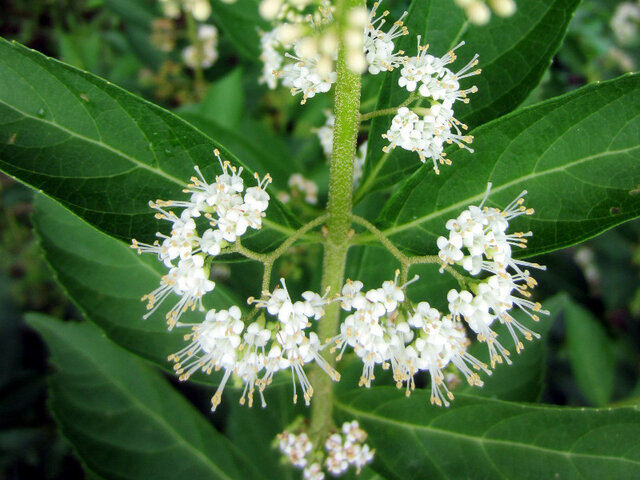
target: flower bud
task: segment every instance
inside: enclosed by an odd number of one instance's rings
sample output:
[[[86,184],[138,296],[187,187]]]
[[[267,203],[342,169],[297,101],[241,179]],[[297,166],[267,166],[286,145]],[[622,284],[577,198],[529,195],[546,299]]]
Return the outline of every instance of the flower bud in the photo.
[[[211,13],[211,6],[208,0],[198,0],[193,2],[191,6],[191,13],[195,20],[200,21],[206,21],[209,17]]]
[[[274,20],[278,15],[282,4],[282,0],[263,0],[259,6],[259,12],[262,17],[267,20]]]
[[[490,4],[492,8],[496,14],[502,17],[508,17],[514,14],[517,8],[514,0],[490,0]]]
[[[473,24],[480,25],[485,25],[488,23],[491,14],[489,9],[486,4],[481,1],[475,1],[465,8],[465,11],[468,18]]]

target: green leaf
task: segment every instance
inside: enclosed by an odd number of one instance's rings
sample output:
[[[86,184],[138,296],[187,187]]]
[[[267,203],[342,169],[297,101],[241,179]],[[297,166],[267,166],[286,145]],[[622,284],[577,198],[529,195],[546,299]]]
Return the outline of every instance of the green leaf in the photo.
[[[427,397],[417,392],[408,399],[393,387],[376,387],[343,396],[335,402],[339,421],[357,419],[369,435],[367,442],[376,450],[373,468],[390,479],[425,478],[434,480],[467,478],[480,479],[576,479],[635,478],[640,470],[640,411],[636,408],[623,408],[611,410],[577,409],[511,403],[459,395],[448,409],[429,405]]]
[[[105,6],[114,12],[122,21],[122,28],[130,46],[133,51],[141,61],[155,69],[160,68],[167,55],[154,46],[151,40],[152,32],[152,22],[157,18],[156,11],[153,7],[155,5],[139,0],[105,0]]]
[[[168,371],[171,367],[166,357],[184,347],[183,332],[178,329],[168,332],[163,315],[174,303],[178,297],[166,299],[167,306],[161,306],[158,312],[145,321],[141,318],[146,312],[141,297],[157,288],[161,277],[167,271],[154,255],[139,255],[127,245],[99,231],[55,202],[42,195],[37,195],[35,199],[35,209],[32,219],[47,261],[63,288],[85,315],[104,330],[111,340],[136,354],[151,360]],[[218,282],[214,290],[204,298],[206,307],[227,308],[234,304],[241,306],[245,303],[234,298],[231,292]],[[202,312],[189,312],[184,313],[185,322],[201,322],[204,318]],[[202,375],[193,378],[208,383],[214,383],[213,379]]]
[[[570,363],[578,385],[589,403],[596,406],[602,406],[609,402],[613,390],[614,370],[615,365],[611,341],[599,321],[588,311],[573,302],[568,302],[565,314],[567,343]]]
[[[206,179],[214,179],[221,169],[211,152],[214,147],[220,148],[223,158],[240,167],[240,162],[222,147],[173,114],[130,94],[99,78],[60,63],[19,45],[1,40],[0,45],[0,168],[27,184],[45,192],[105,232],[128,241],[133,237],[146,242],[152,241],[159,226],[147,204],[149,200],[181,198],[181,191],[192,174],[194,165],[199,165]],[[262,251],[272,249],[283,241],[297,222],[272,194],[263,230],[247,234],[245,244],[250,248]],[[245,167],[243,176],[247,184],[254,183],[250,170]]]
[[[204,98],[198,106],[198,112],[215,122],[231,130],[236,129],[239,125],[244,113],[244,92],[242,86],[243,73],[241,68],[236,68],[233,71],[210,86]]]
[[[282,139],[269,132],[262,125],[253,125],[252,136],[249,138],[240,131],[232,130],[198,113],[185,111],[180,113],[183,118],[207,134],[217,139],[231,150],[245,164],[254,171],[267,171],[273,176],[273,186],[280,189],[288,189],[288,180],[293,170],[302,170],[293,159],[290,152]],[[262,135],[258,134],[261,128]]]
[[[402,38],[397,45],[409,55],[416,55],[416,35],[422,35],[422,44],[429,43],[431,54],[440,56],[463,40],[466,44],[455,51],[459,58],[451,67],[454,72],[460,69],[478,52],[482,74],[462,81],[462,87],[478,86],[478,92],[470,96],[470,104],[457,102],[454,109],[456,118],[474,128],[511,111],[521,103],[537,85],[550,64],[553,56],[560,45],[579,0],[530,0],[518,2],[518,9],[512,17],[502,19],[494,14],[489,25],[480,27],[469,25],[462,9],[458,8],[452,0],[413,0],[405,23],[411,35]],[[364,181],[356,196],[357,201],[372,191],[390,186],[416,170],[420,164],[417,154],[397,148],[389,154],[382,154],[382,147],[389,143],[380,136],[389,128],[391,116],[384,116],[373,119],[370,132]],[[376,110],[399,106],[407,96],[406,90],[398,87],[399,69],[388,75],[383,85]],[[454,145],[449,152],[459,148]]]
[[[213,14],[213,18],[240,53],[249,59],[254,61],[260,56],[260,43],[259,30],[266,31],[271,29],[268,23],[259,15],[258,8],[258,2],[255,0],[238,0],[232,3],[221,0],[215,0],[212,2]]]
[[[52,354],[52,360],[58,371],[50,380],[50,407],[63,433],[89,468],[103,478],[116,479],[210,478],[225,479],[265,478],[245,455],[222,435],[157,373],[143,362],[109,342],[97,328],[91,324],[65,323],[50,317],[38,314],[29,314],[27,322],[43,336]]]
[[[515,253],[528,256],[566,247],[590,238],[618,224],[640,215],[640,144],[640,75],[627,75],[618,79],[588,86],[571,93],[514,113],[477,129],[474,155],[458,150],[451,155],[453,165],[442,169],[439,177],[423,168],[410,177],[386,205],[378,221],[383,231],[395,245],[407,252],[423,255],[437,252],[436,238],[445,234],[445,223],[470,205],[480,205],[489,181],[493,186],[487,204],[491,206],[504,207],[524,189],[529,190],[525,204],[536,209],[535,215],[518,217],[509,231],[534,231],[528,249]]]
[[[225,433],[243,451],[252,452],[252,458],[255,464],[259,465],[264,475],[271,479],[286,480],[292,480],[300,477],[296,470],[289,464],[282,462],[280,453],[273,443],[277,435],[286,429],[297,417],[305,414],[306,409],[301,402],[293,405],[290,384],[286,384],[266,389],[264,393],[267,404],[266,409],[259,408],[259,398],[250,410],[245,406],[239,405],[236,399],[229,399],[229,411],[227,418]]]
[[[126,22],[129,23],[135,24],[142,27],[149,28],[156,15],[151,3],[138,0],[104,0],[104,4]]]

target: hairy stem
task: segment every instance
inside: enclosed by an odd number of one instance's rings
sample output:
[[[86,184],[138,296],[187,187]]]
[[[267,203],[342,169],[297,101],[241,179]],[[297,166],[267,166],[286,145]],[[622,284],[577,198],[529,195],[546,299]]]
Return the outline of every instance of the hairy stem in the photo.
[[[324,249],[322,284],[323,291],[329,288],[331,292],[339,292],[343,283],[345,266],[351,231],[352,194],[353,184],[353,166],[356,149],[357,135],[360,122],[360,102],[361,80],[360,75],[350,71],[345,60],[345,46],[342,40],[349,9],[363,4],[362,0],[341,0],[337,2],[335,15],[339,28],[340,47],[338,52],[334,115],[335,119],[332,156],[330,170],[327,233]],[[312,372],[312,381],[314,388],[314,397],[312,406],[310,434],[318,441],[323,438],[332,427],[333,386],[331,378],[316,365]],[[325,314],[319,324],[318,335],[322,341],[337,335],[339,322],[340,310],[337,301],[327,305]]]
[[[379,110],[366,113],[361,115],[360,120],[363,122],[375,117],[396,114],[399,108],[405,107],[411,103],[419,97],[414,91],[403,103],[396,107],[391,107]]]

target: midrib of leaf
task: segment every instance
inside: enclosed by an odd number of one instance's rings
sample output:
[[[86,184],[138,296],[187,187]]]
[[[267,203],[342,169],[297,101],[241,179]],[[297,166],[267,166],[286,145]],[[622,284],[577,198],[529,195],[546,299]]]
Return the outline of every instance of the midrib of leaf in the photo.
[[[140,168],[162,177],[184,188],[185,183],[180,179],[166,172],[161,169],[139,161],[133,157],[113,147],[108,144],[77,133],[57,123],[32,115],[17,108],[0,99],[0,103],[22,116],[54,127],[74,138],[87,142],[109,151],[114,154],[132,163],[134,168]],[[295,230],[271,221],[267,218],[263,218],[262,223],[271,229],[282,233],[289,234]],[[30,81],[19,72],[5,64],[6,68],[10,69],[25,82],[46,105],[48,104],[33,86]],[[57,81],[60,86],[66,90],[73,96],[73,92],[59,78],[49,71],[44,69],[48,75]],[[119,110],[132,120],[134,124],[138,125],[137,121],[125,110],[121,108]],[[100,131],[95,123],[95,119],[88,111],[87,113],[96,128],[96,133],[100,136]],[[116,175],[103,175],[96,178],[109,178]],[[84,207],[77,207],[90,212],[91,210]],[[144,137],[149,140],[141,129],[139,129]],[[81,107],[86,110],[86,107],[80,103]],[[120,172],[118,175],[132,171]],[[103,213],[105,212],[92,210],[98,213]],[[50,178],[56,176],[47,174]],[[120,212],[112,212],[125,215],[127,215]],[[101,89],[102,93],[107,93]],[[200,132],[205,137],[204,133]]]
[[[132,163],[137,167],[147,170],[168,180],[181,186],[184,186],[184,182],[158,168],[153,167],[149,165],[139,161],[133,157],[107,144],[74,132],[59,124],[48,120],[31,115],[18,109],[0,99],[0,103],[25,117],[46,124],[50,125],[62,131],[71,136],[109,151]],[[109,176],[102,176],[99,178],[109,178]]]
[[[580,119],[580,122],[569,125],[566,130],[556,137],[543,152],[539,155],[535,165],[533,166],[534,172],[515,179],[492,189],[492,192],[498,192],[524,181],[543,176],[548,174],[555,173],[591,160],[606,156],[627,153],[640,147],[639,145],[620,150],[610,150],[578,159],[573,162],[569,163],[543,171],[537,172],[535,170],[539,162],[554,145],[563,138],[567,131],[573,129],[578,125],[612,104],[613,103],[622,100],[619,98],[614,101],[601,106],[598,110],[592,112],[586,117]],[[396,227],[392,227],[384,231],[386,234],[391,235],[399,232],[449,211],[465,207],[483,198],[483,193],[468,198],[450,206]],[[510,145],[514,143],[520,136],[528,132],[534,123],[511,140],[506,146],[498,160],[508,151]],[[624,130],[629,123],[637,118],[637,115],[627,121],[619,131]],[[499,162],[497,160],[488,178],[490,178]],[[609,144],[610,145],[617,137],[613,137]],[[496,121],[504,121],[502,118]]]
[[[176,440],[176,444],[181,446],[193,455],[202,463],[215,473],[229,480],[233,480],[204,454],[199,450],[193,446],[181,435],[174,429],[160,416],[146,407],[146,405],[134,396],[130,394],[125,386],[115,380],[108,372],[103,369],[102,364],[96,363],[91,356],[86,356],[84,350],[75,348],[75,345],[69,343],[58,335],[58,331],[50,330],[69,348],[73,348],[77,353],[84,358],[88,364],[92,365],[94,369],[98,371],[106,381],[106,383],[113,385],[115,389],[122,394],[129,400],[146,416],[161,427],[161,429],[169,433],[169,436]]]
[[[386,163],[393,151],[383,154],[371,173],[355,195],[354,203],[357,203],[369,193],[369,189],[376,181],[381,170]],[[492,65],[500,59],[518,51],[518,47],[524,40],[539,24],[540,19],[545,17],[550,12],[551,4],[548,4],[548,7],[542,15],[538,18],[538,22],[534,24],[520,37],[520,41],[512,48],[491,59],[488,63],[483,63],[479,66],[486,68]],[[465,33],[469,24],[467,19],[462,25],[454,40],[449,47],[449,50],[458,44]],[[432,3],[430,3],[428,9],[428,15],[430,12]],[[531,67],[529,71],[534,70]]]
[[[640,144],[626,149],[604,152],[579,159],[574,162],[566,164],[543,171],[528,174],[496,187],[492,187],[491,192],[496,193],[507,189],[524,181],[565,170],[566,169],[597,158],[626,153],[640,148]],[[450,211],[465,208],[470,205],[481,200],[484,196],[484,192],[470,197],[444,208],[438,210],[407,223],[392,227],[382,232],[389,236],[398,233]]]
[[[540,451],[545,453],[564,457],[571,461],[574,468],[573,457],[581,457],[618,462],[625,462],[640,466],[640,461],[633,460],[623,457],[614,457],[610,456],[585,453],[580,453],[562,450],[555,450],[535,445],[503,440],[487,438],[484,436],[478,437],[436,428],[428,425],[419,425],[379,416],[372,413],[362,411],[345,404],[336,398],[335,403],[339,408],[352,414],[357,417],[361,417],[413,431],[422,431],[431,434],[460,439],[476,443],[482,447],[486,456],[485,445],[496,445],[521,448],[531,450]],[[389,400],[389,401],[379,404],[377,408],[397,401],[395,400]],[[544,410],[544,408],[527,406],[533,410]],[[514,404],[512,406],[520,408],[526,408],[520,405]],[[511,415],[510,419],[516,417]]]

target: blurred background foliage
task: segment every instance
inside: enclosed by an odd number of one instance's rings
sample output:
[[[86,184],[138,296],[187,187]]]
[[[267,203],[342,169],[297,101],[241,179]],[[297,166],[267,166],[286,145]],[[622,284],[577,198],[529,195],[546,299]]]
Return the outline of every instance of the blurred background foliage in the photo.
[[[233,35],[233,25],[220,25],[219,58],[205,73],[204,90],[195,89],[193,73],[181,63],[180,47],[186,44],[184,19],[162,19],[158,5],[152,0],[3,0],[0,4],[0,35],[93,73],[176,112],[247,161],[259,165],[261,154],[293,159],[283,163],[283,175],[271,172],[281,183],[274,185],[289,196],[293,210],[303,216],[315,215],[315,207],[303,201],[304,193],[285,184],[293,167],[318,184],[318,206],[326,200],[327,170],[322,162],[311,162],[322,154],[314,129],[324,124],[324,110],[330,106],[330,98],[318,98],[303,108],[285,89],[271,91],[255,83],[261,69],[246,52],[252,46]],[[551,326],[547,339],[549,349],[546,385],[542,403],[594,406],[640,404],[640,223],[636,221],[621,226],[579,246],[543,256],[537,260],[549,268],[538,276],[540,299],[565,291],[563,314]],[[25,311],[37,311],[73,321],[81,317],[57,285],[41,257],[30,227],[31,191],[8,177],[0,178],[0,479],[66,479],[83,477],[82,469],[59,434],[46,409],[47,352],[39,338],[25,326],[21,317]],[[584,0],[575,15],[564,43],[542,81],[523,105],[550,98],[591,82],[609,79],[637,69],[640,62],[639,22],[620,23],[620,0]],[[291,279],[308,280],[316,269],[317,253],[294,250],[277,267]],[[208,393],[180,384],[181,391],[208,412]],[[376,96],[379,79],[374,77],[363,84],[363,104]],[[217,12],[229,12],[233,7],[214,1],[212,20],[216,24]],[[248,264],[233,273],[243,275],[253,270]],[[274,132],[283,140],[274,144],[271,137]]]

